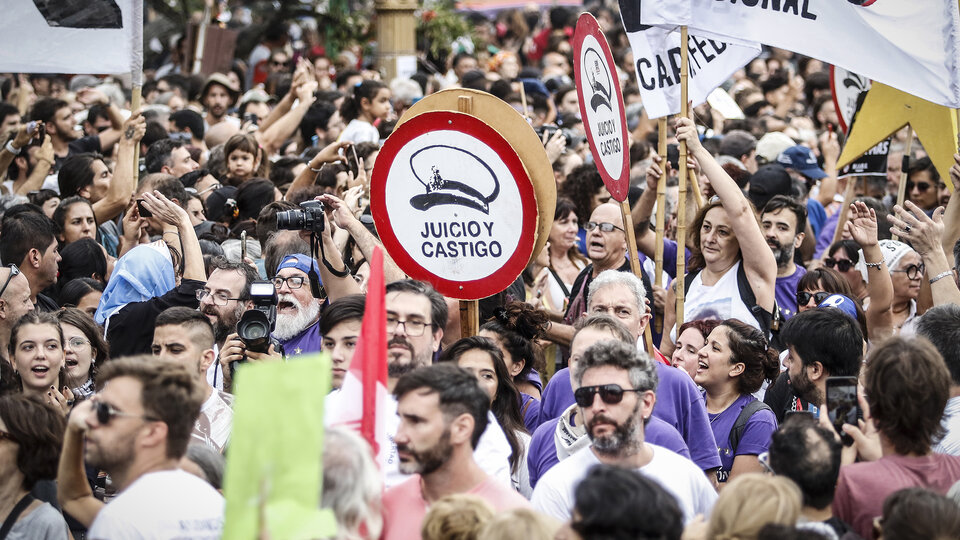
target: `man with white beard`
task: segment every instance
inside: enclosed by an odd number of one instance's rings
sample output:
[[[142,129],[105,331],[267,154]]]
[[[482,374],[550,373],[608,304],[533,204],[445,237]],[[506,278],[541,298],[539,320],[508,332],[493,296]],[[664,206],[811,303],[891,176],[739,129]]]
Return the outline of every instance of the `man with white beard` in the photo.
[[[312,266],[319,276],[315,260],[303,254],[293,254],[284,258],[279,266],[273,281],[278,297],[276,324],[273,337],[280,341],[287,355],[293,356],[321,351],[321,338],[319,334],[319,318],[321,301],[313,297],[308,275]]]

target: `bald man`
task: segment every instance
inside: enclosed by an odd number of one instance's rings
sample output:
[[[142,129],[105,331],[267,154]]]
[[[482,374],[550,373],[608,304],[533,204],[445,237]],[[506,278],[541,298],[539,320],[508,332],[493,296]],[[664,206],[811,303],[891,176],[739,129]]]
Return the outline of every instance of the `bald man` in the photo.
[[[0,343],[5,344],[9,342],[12,328],[21,317],[34,308],[31,298],[30,284],[26,277],[13,265],[0,267],[0,293]],[[0,349],[7,351],[5,346]]]

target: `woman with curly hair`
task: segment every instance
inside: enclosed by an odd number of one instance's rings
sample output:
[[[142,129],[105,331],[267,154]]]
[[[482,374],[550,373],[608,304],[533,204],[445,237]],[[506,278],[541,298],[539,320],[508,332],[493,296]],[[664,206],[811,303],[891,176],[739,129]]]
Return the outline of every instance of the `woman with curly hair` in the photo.
[[[548,321],[546,315],[541,311],[523,302],[514,301],[497,310],[495,315],[482,325],[478,335],[492,339],[500,349],[509,374],[520,393],[520,405],[525,427],[532,432],[539,422],[540,399],[542,388],[539,371],[543,369],[543,353],[536,341],[544,336]]]

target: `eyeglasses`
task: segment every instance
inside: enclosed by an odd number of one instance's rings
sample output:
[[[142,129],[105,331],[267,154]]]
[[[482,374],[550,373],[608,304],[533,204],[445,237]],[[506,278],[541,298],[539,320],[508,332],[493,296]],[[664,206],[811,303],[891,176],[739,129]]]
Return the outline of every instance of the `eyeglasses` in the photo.
[[[891,270],[890,273],[906,273],[908,279],[912,280],[917,279],[922,276],[925,271],[925,266],[922,262],[920,265],[913,264],[909,265],[906,269],[898,270]]]
[[[919,182],[915,183],[909,180],[906,185],[906,191],[909,192],[915,188],[921,193],[925,192],[933,186],[929,183],[923,182]]]
[[[611,232],[616,229],[624,233],[624,229],[613,224],[612,223],[604,222],[599,223],[590,221],[584,225],[585,230],[592,231],[598,227],[601,232]]]
[[[206,188],[200,191],[197,191],[197,195],[201,195],[210,191],[218,189],[223,186],[218,182],[215,182]]]
[[[406,335],[413,337],[422,336],[428,324],[424,321],[407,319],[405,320],[400,320],[397,316],[388,314],[386,320],[386,329],[388,333],[392,333],[396,331],[397,327],[402,323]]]
[[[68,340],[67,343],[72,349],[76,349],[90,344],[89,340],[79,337],[75,337]]]
[[[616,384],[605,384],[607,385],[587,386],[578,388],[574,393],[575,400],[578,406],[583,407],[588,407],[592,405],[594,401],[594,397],[598,392],[603,402],[610,405],[620,403],[625,392],[642,392],[645,390],[639,389],[624,389],[620,386]]]
[[[18,442],[10,433],[4,431],[0,431],[0,440],[8,440],[15,443],[19,443]]]
[[[286,283],[289,289],[293,290],[301,288],[305,282],[305,278],[301,276],[282,277],[278,276],[271,280],[278,291]]]
[[[214,305],[225,306],[230,301],[240,301],[240,298],[230,298],[224,293],[212,293],[209,291],[204,289],[196,290],[196,296],[197,300],[202,302],[209,294]]]
[[[799,291],[796,296],[798,306],[804,306],[808,304],[811,297],[814,299],[816,305],[819,305],[829,297],[832,293],[820,291],[822,292],[811,293],[806,291]]]
[[[102,401],[94,401],[93,405],[96,413],[98,423],[101,425],[108,425],[114,417],[126,417],[139,418],[150,421],[161,421],[158,419],[150,416],[127,413],[120,410]]]
[[[0,287],[0,298],[2,296],[13,277],[21,273],[19,269],[15,264],[11,263],[8,267],[10,269],[10,273],[7,278],[2,287]]]
[[[826,258],[824,261],[825,266],[832,269],[836,267],[838,271],[842,272],[846,272],[850,270],[855,264],[852,260],[846,259],[841,259]]]

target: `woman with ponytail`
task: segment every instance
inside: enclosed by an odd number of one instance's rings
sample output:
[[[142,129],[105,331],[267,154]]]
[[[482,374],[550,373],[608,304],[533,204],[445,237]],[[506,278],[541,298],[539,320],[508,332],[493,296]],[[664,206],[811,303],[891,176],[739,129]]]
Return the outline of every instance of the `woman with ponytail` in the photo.
[[[480,327],[479,335],[491,339],[501,349],[507,369],[516,387],[520,392],[520,406],[525,426],[532,433],[539,423],[540,399],[542,388],[542,383],[539,376],[544,364],[543,353],[537,342],[544,335],[548,320],[546,314],[524,302],[514,301],[496,310],[495,316],[491,318]]]
[[[779,373],[779,361],[776,349],[771,348],[760,330],[736,319],[726,319],[711,332],[699,354],[695,382],[703,388],[708,417],[717,443],[721,465],[716,477],[721,486],[738,475],[750,472],[763,472],[757,456],[768,450],[772,434],[778,427],[773,411],[752,395],[761,389],[764,381],[772,381]]]
[[[381,135],[374,123],[386,120],[392,112],[391,95],[390,89],[383,82],[372,80],[365,80],[354,88],[353,95],[345,98],[340,108],[341,116],[348,124],[341,134],[340,141],[358,143],[366,142],[379,143]]]

